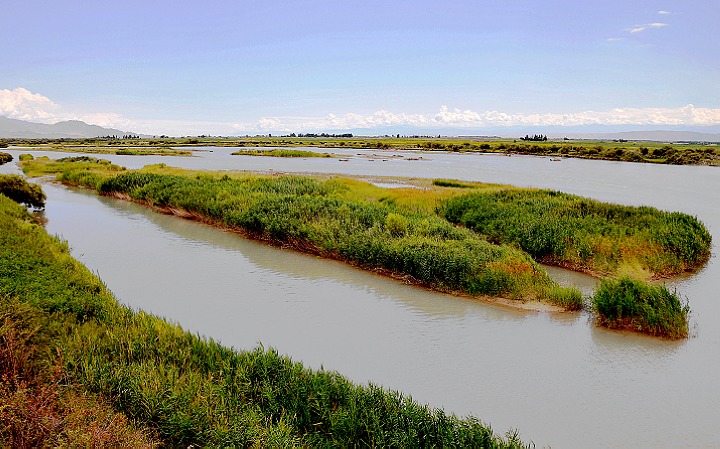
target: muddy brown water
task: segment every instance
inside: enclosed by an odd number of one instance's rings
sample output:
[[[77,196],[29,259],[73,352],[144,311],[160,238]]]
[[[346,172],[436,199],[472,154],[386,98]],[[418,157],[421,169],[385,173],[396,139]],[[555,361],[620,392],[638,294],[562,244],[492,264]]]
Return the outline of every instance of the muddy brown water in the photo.
[[[714,237],[713,258],[699,273],[668,282],[690,301],[693,338],[675,342],[597,328],[586,314],[533,313],[430,292],[338,263],[274,248],[186,220],[154,213],[141,206],[46,184],[48,230],[68,240],[74,255],[100,276],[123,303],[161,315],[190,329],[240,349],[270,345],[311,367],[337,370],[357,382],[372,382],[410,394],[415,399],[460,415],[472,414],[491,424],[498,433],[516,427],[525,441],[556,448],[595,447],[720,447],[720,329],[720,265],[715,257],[720,236],[720,167],[682,167],[565,159],[559,162],[534,157],[432,153],[420,160],[380,159],[354,157],[347,161],[316,159],[299,160],[229,156],[230,149],[215,149],[192,158],[111,156],[112,161],[132,168],[159,162],[188,168],[265,170],[449,178],[549,188],[622,204],[645,205],[695,214],[707,225]],[[591,291],[594,279],[552,268],[554,278]],[[13,163],[0,167],[4,173],[16,170]],[[34,152],[60,158],[66,154]],[[29,151],[10,149],[14,156]],[[416,158],[414,153],[390,152]]]

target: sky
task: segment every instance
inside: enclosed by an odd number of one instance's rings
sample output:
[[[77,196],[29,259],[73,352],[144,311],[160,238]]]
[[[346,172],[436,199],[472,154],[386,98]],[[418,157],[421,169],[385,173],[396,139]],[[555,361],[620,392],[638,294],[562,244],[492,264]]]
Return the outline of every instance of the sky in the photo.
[[[498,134],[548,129],[587,130],[682,129],[720,133],[720,40],[716,34],[720,15],[720,0],[608,0],[600,2],[509,0],[377,1],[373,0],[221,1],[75,1],[1,0],[2,34],[0,41],[0,116],[45,123],[71,119],[150,135],[221,135],[362,130],[368,133]]]

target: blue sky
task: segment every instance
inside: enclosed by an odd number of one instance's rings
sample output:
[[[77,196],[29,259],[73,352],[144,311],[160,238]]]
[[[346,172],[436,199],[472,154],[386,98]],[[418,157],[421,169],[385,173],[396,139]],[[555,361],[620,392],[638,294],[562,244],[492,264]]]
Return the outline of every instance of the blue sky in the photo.
[[[716,33],[720,12],[720,0],[647,0],[590,2],[508,0],[472,1],[330,1],[326,0],[276,1],[67,1],[3,0],[3,37],[0,41],[0,115],[41,122],[75,119],[144,133],[177,135],[323,131],[363,128],[380,132],[441,130],[483,133],[522,129],[679,128],[720,131],[720,42]]]

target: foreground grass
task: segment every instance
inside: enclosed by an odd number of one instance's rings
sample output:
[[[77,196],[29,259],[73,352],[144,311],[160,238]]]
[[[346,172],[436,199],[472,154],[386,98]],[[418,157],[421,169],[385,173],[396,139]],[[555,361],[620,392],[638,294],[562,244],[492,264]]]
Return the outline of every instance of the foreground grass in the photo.
[[[677,294],[669,291],[666,287],[659,285],[651,285],[626,277],[613,280],[606,280],[602,282],[593,297],[593,306],[598,322],[602,325],[612,328],[633,330],[663,337],[676,339],[688,337],[688,322],[689,306],[682,303]]]
[[[0,440],[12,446],[111,445],[153,446],[159,442],[169,446],[250,446],[265,447],[308,446],[337,447],[372,446],[409,447],[524,447],[513,433],[503,440],[475,418],[462,419],[419,404],[398,393],[372,386],[356,386],[337,373],[309,370],[274,351],[260,348],[241,353],[187,332],[180,327],[144,313],[132,311],[118,304],[99,279],[71,257],[66,244],[46,234],[24,209],[0,193],[0,344]],[[39,416],[48,418],[29,426],[27,420]],[[105,431],[104,438],[91,438],[101,430]],[[44,414],[35,413],[44,406]]]

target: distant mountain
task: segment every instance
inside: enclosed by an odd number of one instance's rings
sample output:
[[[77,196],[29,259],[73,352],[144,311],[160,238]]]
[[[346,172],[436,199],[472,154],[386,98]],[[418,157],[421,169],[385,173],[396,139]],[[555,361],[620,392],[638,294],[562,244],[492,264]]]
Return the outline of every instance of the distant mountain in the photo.
[[[37,123],[14,119],[0,116],[0,138],[90,138],[102,136],[114,135],[119,137],[139,134],[89,124],[76,120],[64,121],[53,124],[47,124]]]

